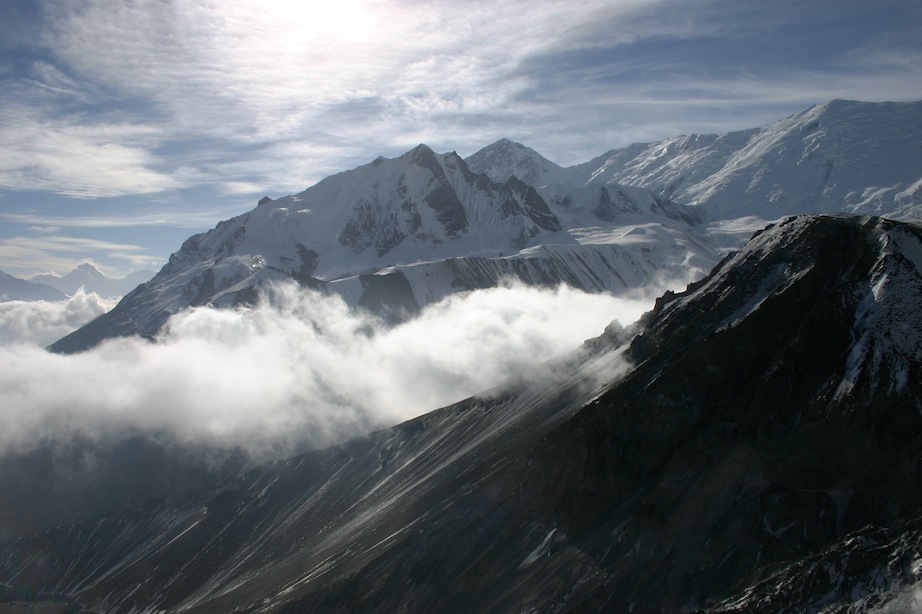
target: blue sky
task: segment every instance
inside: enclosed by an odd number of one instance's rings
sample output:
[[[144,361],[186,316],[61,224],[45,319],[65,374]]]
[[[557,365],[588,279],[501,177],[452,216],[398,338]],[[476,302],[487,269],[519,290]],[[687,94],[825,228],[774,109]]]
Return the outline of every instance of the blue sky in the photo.
[[[140,268],[158,269],[187,237],[252,208],[263,195],[277,197],[303,190],[325,176],[385,156],[397,156],[421,142],[466,156],[503,136],[525,143],[563,166],[584,161],[615,147],[692,132],[720,132],[762,125],[832,98],[884,101],[922,99],[922,4],[916,0],[887,1],[597,0],[479,2],[399,0],[338,0],[334,3],[287,0],[3,0],[0,4],[0,270],[21,277],[47,271],[66,272],[88,257],[113,277]]]

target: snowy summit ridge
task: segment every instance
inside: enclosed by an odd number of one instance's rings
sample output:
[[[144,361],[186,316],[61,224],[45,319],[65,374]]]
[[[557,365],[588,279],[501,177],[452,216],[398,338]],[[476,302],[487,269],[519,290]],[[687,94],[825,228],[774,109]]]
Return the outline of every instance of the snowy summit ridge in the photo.
[[[832,99],[765,126],[722,134],[688,134],[649,143],[638,143],[610,151],[587,162],[563,169],[528,148],[507,140],[500,140],[467,158],[471,168],[495,178],[518,172],[528,173],[539,187],[559,181],[577,186],[616,184],[641,187],[676,203],[695,206],[707,221],[726,220],[753,215],[769,221],[789,215],[824,213],[851,213],[899,217],[922,217],[922,172],[917,161],[922,160],[922,102],[876,103]]]
[[[549,202],[536,188],[513,175],[499,181],[475,172],[454,152],[439,155],[423,144],[394,159],[381,158],[352,170],[330,176],[300,193],[273,200],[262,199],[253,211],[220,223],[211,231],[191,237],[150,282],[138,287],[111,313],[51,347],[61,351],[80,351],[112,335],[155,335],[170,315],[188,307],[206,304],[225,306],[254,301],[257,291],[272,282],[292,279],[303,285],[339,293],[351,306],[368,308],[390,318],[399,318],[454,292],[494,286],[510,276],[530,285],[553,286],[562,283],[587,291],[621,291],[672,276],[683,279],[702,275],[720,259],[718,253],[694,235],[695,214],[640,188],[605,186],[601,193],[556,197]]]
[[[513,176],[529,184],[541,187],[549,183],[569,182],[574,174],[550,161],[534,150],[510,139],[503,138],[468,157],[464,160],[474,172],[482,172],[497,180],[505,180]]]

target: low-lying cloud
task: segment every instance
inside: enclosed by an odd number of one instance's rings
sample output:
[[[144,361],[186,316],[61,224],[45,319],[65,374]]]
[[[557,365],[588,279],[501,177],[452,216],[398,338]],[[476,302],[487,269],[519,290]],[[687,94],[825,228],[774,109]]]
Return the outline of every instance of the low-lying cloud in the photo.
[[[583,340],[599,335],[612,318],[626,324],[635,320],[652,302],[584,293],[564,287],[546,291],[517,285],[453,296],[424,310],[417,318],[389,329],[370,316],[352,311],[338,299],[281,285],[258,307],[229,310],[199,308],[174,316],[156,342],[133,338],[114,339],[82,355],[55,355],[33,345],[16,344],[0,347],[0,454],[22,452],[44,444],[62,444],[79,439],[104,443],[139,434],[185,447],[244,451],[256,459],[278,457],[312,447],[319,447],[400,422],[471,395],[546,374],[547,362],[574,351]]]
[[[46,346],[66,335],[106,312],[117,303],[117,299],[102,298],[94,293],[88,293],[81,289],[65,301],[56,302],[38,301],[14,301],[0,302],[0,345],[18,343],[27,343]]]

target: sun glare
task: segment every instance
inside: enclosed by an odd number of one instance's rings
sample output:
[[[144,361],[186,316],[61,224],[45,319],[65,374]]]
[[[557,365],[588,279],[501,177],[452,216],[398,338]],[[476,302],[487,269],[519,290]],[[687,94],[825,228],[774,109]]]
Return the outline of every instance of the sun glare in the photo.
[[[368,67],[376,63],[394,47],[387,39],[394,36],[394,29],[388,25],[396,19],[379,0],[338,0],[332,3],[298,2],[291,0],[239,0],[233,3],[222,3],[220,16],[209,24],[200,26],[202,45],[197,49],[207,64],[215,66],[242,92],[257,92],[262,101],[273,100],[271,113],[277,113],[279,105],[289,109],[336,98],[354,90],[363,79],[376,72]],[[309,95],[299,88],[309,83]],[[402,30],[406,23],[401,23],[397,29]]]
[[[247,0],[248,12],[265,25],[280,34],[285,33],[305,35],[330,40],[350,40],[364,33],[370,26],[373,21],[375,11],[372,3],[365,0],[338,0],[334,2],[306,2],[294,0]]]

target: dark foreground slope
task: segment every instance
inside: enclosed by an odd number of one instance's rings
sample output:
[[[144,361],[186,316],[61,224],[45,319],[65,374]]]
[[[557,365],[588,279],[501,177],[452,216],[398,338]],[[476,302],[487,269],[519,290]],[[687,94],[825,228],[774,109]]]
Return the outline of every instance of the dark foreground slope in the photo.
[[[922,305],[922,231],[918,226],[865,217],[792,218],[762,233],[688,292],[663,297],[643,321],[643,333],[619,352],[606,337],[593,344],[595,356],[513,394],[467,401],[367,438],[253,471],[207,496],[162,501],[137,514],[111,517],[10,542],[0,552],[0,580],[12,586],[8,594],[66,593],[89,611],[155,610],[208,612],[499,611],[842,611],[912,603],[922,568],[922,491],[918,487],[922,457],[922,345],[917,316]],[[615,377],[624,357],[635,365],[626,375]]]

